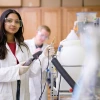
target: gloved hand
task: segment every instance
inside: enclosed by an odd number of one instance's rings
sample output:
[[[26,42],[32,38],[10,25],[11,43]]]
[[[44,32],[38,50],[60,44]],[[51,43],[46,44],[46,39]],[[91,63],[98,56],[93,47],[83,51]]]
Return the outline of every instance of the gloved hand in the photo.
[[[52,45],[48,45],[44,50],[43,52],[46,57],[48,57],[48,53],[50,58],[52,56],[56,53],[55,52],[54,47]]]
[[[21,75],[27,72],[30,67],[31,66],[24,66],[22,65],[26,62],[20,63],[21,66],[19,68],[19,75]]]

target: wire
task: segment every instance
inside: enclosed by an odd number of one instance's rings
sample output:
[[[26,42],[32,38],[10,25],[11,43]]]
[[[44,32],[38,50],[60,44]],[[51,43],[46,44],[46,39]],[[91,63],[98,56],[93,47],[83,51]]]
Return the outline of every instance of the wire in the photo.
[[[46,81],[42,92],[39,98],[39,100],[43,99],[42,98],[42,96],[44,92],[46,85]]]
[[[42,65],[40,59],[38,58],[40,63],[41,69],[41,94],[42,92]]]
[[[44,92],[46,85],[46,80],[44,86],[42,93],[41,91],[41,94],[39,98],[39,100],[43,99],[42,98],[42,96]],[[49,49],[48,51],[48,59],[47,70],[49,66]],[[46,79],[48,74],[49,73],[46,73]],[[39,61],[41,62],[40,59]],[[42,83],[41,82],[41,84],[42,84]]]
[[[41,71],[41,95],[42,93],[42,65],[40,59],[38,57],[39,63],[40,61]],[[39,100],[41,100],[40,98]]]

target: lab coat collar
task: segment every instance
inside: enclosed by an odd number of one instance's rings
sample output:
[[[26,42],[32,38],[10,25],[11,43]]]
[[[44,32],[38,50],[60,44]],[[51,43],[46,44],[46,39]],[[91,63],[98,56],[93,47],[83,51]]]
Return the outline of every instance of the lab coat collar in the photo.
[[[32,38],[32,42],[31,45],[33,48],[33,45],[36,49],[35,44],[35,38]],[[43,50],[47,45],[48,44],[43,43],[43,45],[41,49]]]
[[[35,48],[35,40],[34,39],[36,38],[32,38],[31,41],[30,45]]]

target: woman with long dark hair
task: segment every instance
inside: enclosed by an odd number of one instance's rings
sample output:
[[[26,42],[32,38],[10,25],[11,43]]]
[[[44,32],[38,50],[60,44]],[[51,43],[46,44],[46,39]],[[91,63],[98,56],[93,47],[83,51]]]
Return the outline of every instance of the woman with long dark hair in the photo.
[[[39,61],[35,61],[35,63],[33,62],[30,66],[23,66],[24,63],[23,62],[27,60],[31,57],[30,52],[27,45],[24,43],[23,30],[23,23],[20,14],[16,11],[11,9],[7,9],[9,10],[4,11],[1,16],[0,19],[0,100],[29,100],[29,77],[32,77],[37,74],[40,69],[40,66]],[[44,53],[41,54],[39,58],[42,59],[41,64],[43,60],[44,61],[47,62],[46,61],[45,57],[46,58],[44,55],[47,55],[48,49],[50,49],[50,52],[52,56],[54,53],[54,48],[50,46],[45,49]],[[36,66],[37,64],[37,67],[33,67]],[[44,63],[46,64],[48,63]],[[44,57],[44,60],[43,59]]]

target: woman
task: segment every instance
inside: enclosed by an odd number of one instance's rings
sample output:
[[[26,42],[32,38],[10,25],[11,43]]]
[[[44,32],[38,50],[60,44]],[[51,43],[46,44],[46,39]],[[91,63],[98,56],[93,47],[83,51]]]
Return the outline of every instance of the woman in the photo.
[[[0,100],[29,100],[29,77],[31,77],[35,74],[36,75],[40,69],[40,65],[39,61],[35,61],[35,62],[31,64],[31,67],[27,66],[23,66],[23,63],[21,62],[24,62],[30,58],[31,56],[27,46],[23,41],[24,41],[23,34],[23,25],[22,20],[19,14],[19,13],[14,10],[10,9],[4,11],[1,16],[0,19]],[[44,62],[46,57],[43,55],[47,55],[48,49],[50,49],[50,55],[52,55],[54,54],[54,50],[53,47],[49,46],[48,46],[40,56],[40,61],[42,58],[41,64],[43,60]],[[37,67],[33,67],[36,66],[37,64]]]

